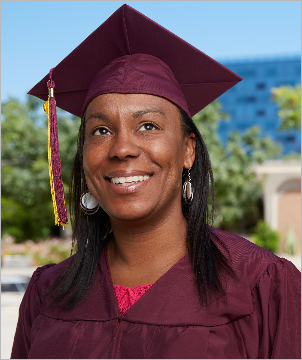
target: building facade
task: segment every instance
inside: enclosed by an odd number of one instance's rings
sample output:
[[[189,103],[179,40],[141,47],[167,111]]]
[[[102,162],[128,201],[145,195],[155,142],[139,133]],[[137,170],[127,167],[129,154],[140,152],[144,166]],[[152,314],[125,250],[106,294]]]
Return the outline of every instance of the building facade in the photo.
[[[277,105],[271,99],[271,88],[283,85],[289,85],[294,86],[301,83],[301,56],[281,57],[219,61],[224,65],[242,77],[242,81],[224,94],[219,97],[219,101],[222,105],[222,110],[228,113],[230,118],[230,122],[221,122],[219,129],[219,133],[223,142],[226,142],[228,132],[235,130],[242,132],[246,129],[256,125],[261,128],[262,135],[269,136],[276,142],[282,145],[283,150],[283,154],[296,153],[301,153],[301,132],[293,130],[283,131],[278,131],[280,124]]]
[[[271,227],[279,232],[281,236],[280,249],[280,253],[288,252],[289,242],[294,241],[293,247],[294,252],[301,253],[301,165],[300,161],[292,161],[272,160],[260,165],[255,165],[254,170],[258,177],[264,184],[263,191],[264,219]]]

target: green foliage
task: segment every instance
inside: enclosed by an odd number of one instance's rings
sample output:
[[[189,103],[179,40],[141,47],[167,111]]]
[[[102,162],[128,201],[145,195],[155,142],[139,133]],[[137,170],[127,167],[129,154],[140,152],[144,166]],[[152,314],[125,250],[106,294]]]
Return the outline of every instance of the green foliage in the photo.
[[[223,146],[217,132],[220,119],[227,121],[227,115],[221,111],[221,107],[218,101],[214,101],[199,113],[195,115],[193,119],[201,133],[207,146],[210,156],[214,176],[216,200],[216,217],[214,225],[219,227],[228,226],[240,221],[245,214],[255,212],[256,204],[261,194],[262,188],[253,170],[253,165],[262,163],[267,159],[272,158],[280,153],[280,148],[274,144],[270,138],[260,136],[260,129],[255,127],[249,129],[244,133],[240,135],[237,131],[230,133],[225,148]]]
[[[290,153],[288,154],[287,154],[283,156],[282,155],[282,160],[286,161],[297,160],[301,160],[301,153]]]
[[[2,234],[9,234],[15,237],[18,243],[26,239],[35,240],[48,237],[54,228],[54,219],[49,181],[47,154],[47,116],[42,110],[44,102],[33,97],[28,97],[28,101],[24,104],[12,99],[2,104]],[[253,171],[253,165],[262,162],[278,153],[278,149],[269,138],[261,138],[259,129],[254,127],[242,134],[233,131],[230,135],[225,149],[217,133],[218,124],[222,119],[227,120],[226,114],[222,113],[219,101],[214,101],[194,117],[194,121],[201,132],[207,145],[212,163],[215,181],[217,215],[214,226],[227,226],[239,221],[246,213],[254,211],[256,203],[261,193],[261,187]],[[63,181],[66,190],[70,175],[73,158],[76,152],[77,136],[80,120],[67,114],[57,108],[59,138]]]
[[[293,223],[289,223],[289,228],[286,234],[285,239],[285,252],[288,254],[292,255],[296,254],[297,238],[294,227]]]
[[[255,244],[264,248],[274,253],[277,253],[279,246],[280,236],[278,232],[273,230],[268,223],[265,222],[261,220],[257,223],[253,237],[253,239]]]
[[[295,87],[289,86],[283,86],[276,88],[272,88],[272,98],[279,108],[278,115],[281,119],[281,123],[280,130],[294,129],[297,130],[301,128],[301,85],[296,85]]]
[[[25,104],[12,99],[2,104],[2,181],[1,186],[2,234],[9,234],[15,237],[20,242],[26,239],[46,238],[54,229],[54,218],[50,188],[48,169],[47,141],[47,116],[43,110],[43,101],[30,96]],[[64,115],[58,108],[58,127],[63,179],[64,186],[68,184],[73,158],[75,156],[79,119],[73,119],[69,116]]]

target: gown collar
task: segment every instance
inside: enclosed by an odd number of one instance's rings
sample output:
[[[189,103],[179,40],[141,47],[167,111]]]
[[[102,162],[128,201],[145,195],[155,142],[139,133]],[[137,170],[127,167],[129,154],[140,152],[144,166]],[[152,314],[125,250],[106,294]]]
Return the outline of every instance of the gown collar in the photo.
[[[127,310],[123,316],[123,320],[134,323],[168,326],[218,326],[239,319],[253,312],[253,307],[251,293],[247,281],[233,279],[229,277],[224,281],[226,294],[225,298],[211,303],[206,307],[200,304],[195,283],[195,277],[190,262],[188,254],[187,254],[175,264],[162,276],[156,281],[150,289]],[[53,318],[70,321],[108,321],[120,318],[119,307],[112,282],[105,250],[101,256],[100,266],[97,270],[94,282],[89,295],[83,303],[71,310],[63,310],[50,307],[46,298],[43,302],[41,312],[45,315]],[[48,286],[55,273],[57,277],[58,272],[54,271],[60,264],[46,270],[49,274],[43,284],[43,288]]]

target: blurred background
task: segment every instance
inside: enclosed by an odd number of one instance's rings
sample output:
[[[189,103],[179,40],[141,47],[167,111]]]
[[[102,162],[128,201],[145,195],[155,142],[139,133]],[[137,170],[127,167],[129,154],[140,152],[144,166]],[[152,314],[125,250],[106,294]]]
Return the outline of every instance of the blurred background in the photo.
[[[133,1],[126,3],[149,17],[241,76],[244,80],[193,117],[205,140],[211,157],[215,182],[216,200],[216,216],[214,226],[241,235],[279,255],[288,258],[300,269],[301,242],[301,131],[301,3],[296,1]],[[29,279],[36,267],[49,263],[58,263],[71,255],[71,231],[69,225],[63,229],[55,225],[48,173],[47,146],[47,117],[43,110],[43,102],[25,94],[42,78],[115,11],[124,3],[119,1],[1,1],[1,95],[2,155],[1,210],[2,214],[1,245],[1,358],[9,358],[18,314],[18,308]],[[62,175],[68,201],[68,185],[80,120],[57,108]]]

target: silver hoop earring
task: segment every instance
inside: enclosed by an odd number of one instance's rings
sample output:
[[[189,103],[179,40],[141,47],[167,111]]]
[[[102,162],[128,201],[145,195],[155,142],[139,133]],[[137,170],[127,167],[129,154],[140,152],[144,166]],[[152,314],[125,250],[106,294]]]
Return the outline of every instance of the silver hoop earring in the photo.
[[[100,206],[90,192],[88,190],[82,194],[80,200],[80,205],[82,209],[83,212],[88,215],[91,215],[97,212],[98,211]]]
[[[186,203],[189,204],[191,203],[193,199],[193,195],[194,191],[191,181],[190,173],[191,167],[188,170],[188,177],[186,181],[184,182],[183,187],[183,197]]]

